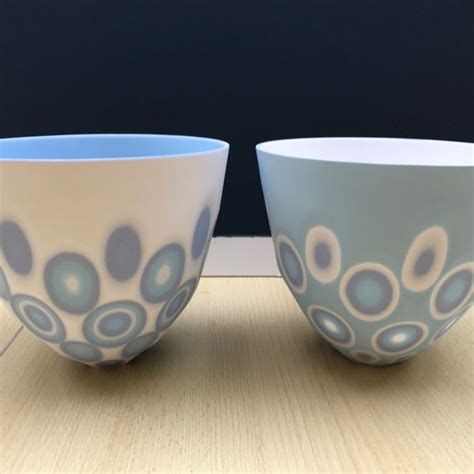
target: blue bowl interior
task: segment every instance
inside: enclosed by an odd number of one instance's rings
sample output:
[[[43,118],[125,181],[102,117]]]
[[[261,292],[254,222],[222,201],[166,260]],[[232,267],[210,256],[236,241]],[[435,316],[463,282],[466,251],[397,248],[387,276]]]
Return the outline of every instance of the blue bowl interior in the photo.
[[[220,150],[228,147],[227,143],[218,140],[206,138],[168,135],[112,134],[110,135],[74,135],[31,137],[0,139],[0,160],[58,160],[62,161],[77,160],[110,159],[125,159],[187,155]]]

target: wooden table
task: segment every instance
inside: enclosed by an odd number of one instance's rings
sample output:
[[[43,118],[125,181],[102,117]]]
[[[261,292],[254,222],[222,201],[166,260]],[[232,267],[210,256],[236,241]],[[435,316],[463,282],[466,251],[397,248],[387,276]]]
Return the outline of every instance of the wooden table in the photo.
[[[473,472],[473,317],[468,315],[429,351],[405,363],[385,368],[373,368],[351,363],[333,350],[312,331],[280,278],[204,278],[189,307],[157,346],[123,368],[104,370],[89,368],[58,356],[35,338],[3,306],[0,344],[1,404],[0,433],[0,468],[1,472],[78,471],[113,472],[129,471],[256,472],[450,471]]]

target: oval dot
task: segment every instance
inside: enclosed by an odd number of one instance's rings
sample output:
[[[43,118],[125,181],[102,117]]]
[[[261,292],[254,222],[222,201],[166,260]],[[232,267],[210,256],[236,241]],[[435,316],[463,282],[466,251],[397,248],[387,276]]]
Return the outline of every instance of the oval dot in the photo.
[[[330,310],[320,306],[312,305],[308,307],[307,312],[308,319],[321,335],[330,342],[341,347],[351,347],[355,341],[355,336],[354,332],[347,322],[342,319],[342,317]]]
[[[431,341],[432,344],[443,335],[456,323],[465,315],[469,312],[469,311],[474,305],[470,304],[461,309],[456,313],[436,332]]]
[[[352,315],[360,319],[368,321],[374,321],[383,319],[389,316],[394,310],[398,304],[399,298],[399,284],[394,274],[386,267],[378,263],[366,262],[352,267],[347,271],[341,280],[340,291],[340,297],[346,307]]]
[[[159,334],[157,331],[154,331],[149,333],[142,335],[129,342],[122,350],[122,357],[127,359],[132,358],[138,355],[143,352],[154,344],[158,338]]]
[[[126,344],[138,336],[145,326],[147,318],[145,309],[139,304],[132,301],[123,300],[109,303],[100,306],[91,312],[84,321],[82,328],[85,338],[91,343],[100,347],[117,347]]]
[[[24,309],[25,315],[29,318],[33,325],[43,331],[49,331],[53,328],[53,324],[47,315],[43,310],[31,305],[27,305]]]
[[[197,221],[193,235],[192,246],[192,257],[195,259],[199,258],[203,252],[208,238],[210,225],[211,215],[210,210],[207,206],[201,213]]]
[[[425,340],[428,334],[428,328],[424,323],[410,321],[411,322],[394,323],[380,329],[372,336],[372,345],[375,351],[381,354],[388,355],[398,355],[412,350],[420,346]]]
[[[314,259],[317,265],[322,269],[326,269],[331,263],[331,253],[329,247],[326,243],[320,243],[315,246],[314,253]]]
[[[462,270],[457,273],[450,276],[440,288],[435,300],[435,304],[438,311],[442,313],[447,313],[454,310],[470,293],[472,284],[472,273],[468,270]]]
[[[45,268],[44,273],[44,282],[49,296],[56,306],[66,312],[77,315],[83,314],[91,310],[96,304],[99,298],[100,286],[98,274],[91,262],[82,255],[75,253],[61,253],[50,259]]]
[[[158,316],[156,323],[156,327],[157,331],[162,332],[168,328],[173,323],[189,302],[193,295],[197,286],[197,278],[193,278],[184,284],[183,284],[163,307]]]
[[[447,319],[452,316],[467,303],[474,291],[474,262],[467,262],[454,268],[442,277],[433,290],[430,300],[430,310],[433,318],[440,320]]]
[[[135,230],[129,226],[123,226],[113,231],[108,240],[105,254],[106,266],[111,276],[117,280],[122,281],[130,279],[136,272],[139,266],[141,258],[141,249],[140,240]]]
[[[306,237],[305,254],[306,264],[310,273],[315,279],[321,283],[329,283],[335,280],[339,275],[341,267],[341,251],[339,243],[335,234],[331,229],[323,226],[318,226],[309,230]]]
[[[11,292],[8,283],[7,279],[2,267],[0,267],[0,299],[4,299],[5,301],[9,301],[11,296]]]
[[[355,349],[351,351],[351,355],[353,359],[357,361],[365,364],[374,365],[380,362],[381,361],[381,357],[377,354],[373,352],[364,350],[356,349]]]
[[[299,294],[303,294],[306,289],[307,283],[306,274],[304,269],[302,260],[295,246],[290,239],[280,233],[276,240],[276,250],[278,265],[280,269],[282,276],[290,289]]]
[[[14,312],[20,320],[29,330],[42,339],[49,342],[58,343],[63,341],[66,337],[66,330],[64,324],[54,310],[41,300],[32,296],[21,294],[16,294],[11,297],[11,306]]]
[[[127,331],[130,327],[132,323],[130,316],[127,313],[119,311],[108,315],[101,320],[98,326],[100,333],[111,337],[115,337],[122,334]]]
[[[33,263],[32,251],[25,234],[19,226],[14,221],[2,221],[0,224],[0,243],[5,259],[11,268],[17,273],[25,276],[31,272]]]
[[[435,259],[435,255],[433,249],[426,249],[418,258],[414,266],[414,273],[416,277],[420,277],[425,275],[429,272],[433,265]]]
[[[61,350],[68,356],[76,360],[81,362],[90,363],[99,361],[102,357],[102,353],[98,348],[86,343],[78,341],[65,341],[60,346]]]
[[[413,241],[408,250],[403,264],[402,273],[402,284],[409,290],[415,292],[425,291],[433,285],[439,277],[444,266],[448,250],[448,236],[446,232],[442,227],[436,226],[427,229],[419,234]]]
[[[140,287],[143,298],[149,303],[158,303],[166,300],[175,292],[179,285],[184,271],[185,254],[183,248],[178,244],[169,244],[161,249],[151,257],[146,266],[142,275]]]

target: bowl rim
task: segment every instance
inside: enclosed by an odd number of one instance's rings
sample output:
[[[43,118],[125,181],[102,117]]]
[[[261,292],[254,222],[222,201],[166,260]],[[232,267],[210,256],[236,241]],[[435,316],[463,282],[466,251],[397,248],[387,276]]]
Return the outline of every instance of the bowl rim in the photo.
[[[359,165],[403,167],[444,168],[474,168],[474,144],[469,142],[410,138],[371,137],[337,137],[310,137],[272,140],[263,142],[256,145],[257,154],[285,159],[293,159],[320,162],[337,165]],[[402,159],[393,157],[386,159],[379,149],[384,146],[388,152],[389,145],[392,149],[391,154],[396,149],[407,152],[410,148],[411,157]],[[321,148],[333,146],[338,149],[331,152],[342,156],[332,156],[329,150],[317,150],[318,144]],[[425,149],[423,157],[419,156],[421,147]],[[413,148],[419,149],[415,158]],[[432,153],[437,153],[436,159],[432,159]],[[359,148],[356,152],[350,146]],[[370,159],[364,156],[372,154]],[[300,149],[309,146],[305,151]],[[453,153],[457,154],[453,160]],[[352,152],[357,156],[351,156]]]
[[[78,163],[101,162],[121,162],[141,160],[161,160],[176,159],[190,157],[221,155],[222,152],[227,153],[230,147],[229,143],[218,139],[200,136],[165,134],[141,133],[83,133],[79,134],[63,134],[39,135],[12,137],[0,138],[0,163],[5,162],[38,163]],[[2,145],[6,144],[32,142],[36,141],[40,143],[48,141],[57,143],[63,140],[80,139],[78,140],[99,139],[111,140],[118,139],[170,139],[178,141],[195,141],[201,144],[215,145],[209,149],[178,153],[180,152],[163,154],[155,153],[147,153],[127,154],[123,156],[118,156],[104,157],[98,156],[68,157],[60,158],[48,157],[46,153],[44,157],[22,156],[8,156],[8,154],[2,151]]]

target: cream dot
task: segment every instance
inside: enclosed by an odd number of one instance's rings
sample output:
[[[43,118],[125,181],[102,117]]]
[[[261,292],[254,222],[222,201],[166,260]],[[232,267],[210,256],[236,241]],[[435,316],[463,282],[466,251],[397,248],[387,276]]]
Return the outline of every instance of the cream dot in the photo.
[[[65,281],[66,287],[69,291],[73,293],[77,293],[79,289],[80,285],[80,282],[78,278],[73,275],[68,275],[70,276],[67,276]]]
[[[167,282],[171,275],[171,268],[169,265],[165,265],[157,272],[155,282],[159,285],[161,285]]]
[[[407,335],[403,333],[401,333],[394,335],[392,338],[392,342],[398,344],[402,343],[406,341],[408,336]]]
[[[333,332],[337,332],[337,326],[334,322],[329,320],[325,320],[323,324],[324,324],[325,328],[329,331]]]

